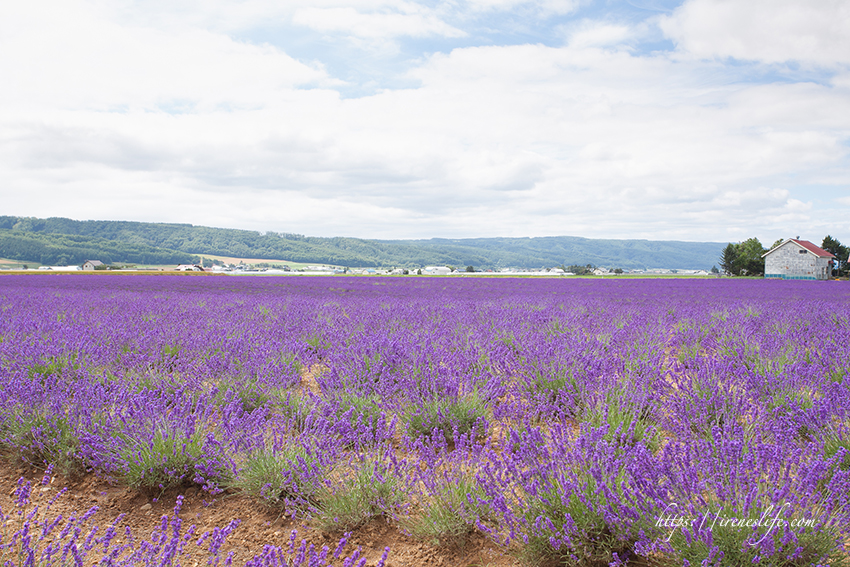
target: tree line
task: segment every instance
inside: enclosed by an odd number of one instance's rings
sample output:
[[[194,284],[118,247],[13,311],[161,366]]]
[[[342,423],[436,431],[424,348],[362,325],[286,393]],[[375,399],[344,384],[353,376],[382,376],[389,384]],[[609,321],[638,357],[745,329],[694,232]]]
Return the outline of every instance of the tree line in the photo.
[[[88,260],[99,260],[107,264],[121,263],[140,264],[182,264],[195,263],[200,260],[197,256],[183,252],[135,244],[130,244],[82,236],[33,233],[22,233],[15,231],[0,229],[0,258],[58,266],[73,265],[81,265]]]
[[[196,255],[209,255],[276,260],[355,267],[392,266],[412,269],[435,265],[474,266],[478,269],[495,269],[503,267],[538,268],[542,266],[574,265],[617,266],[628,269],[661,267],[691,269],[707,269],[714,262],[723,245],[719,243],[633,240],[589,239],[568,236],[527,238],[487,238],[408,240],[373,240],[344,237],[310,237],[299,234],[226,229],[171,223],[148,223],[124,221],[79,221],[71,219],[0,216],[0,228],[17,234],[51,236],[59,240],[68,237],[85,237],[89,239],[103,239],[131,247],[144,247]],[[39,261],[38,255],[25,260]],[[131,262],[124,258],[117,258],[121,262]]]
[[[783,239],[775,241],[770,248],[765,249],[757,238],[750,238],[740,243],[729,243],[722,251],[719,261],[722,271],[727,274],[737,276],[763,276],[765,272],[765,261],[764,254],[783,243]],[[849,268],[847,260],[850,253],[850,247],[844,245],[838,240],[828,235],[822,240],[820,247],[835,256],[832,277],[847,277]]]

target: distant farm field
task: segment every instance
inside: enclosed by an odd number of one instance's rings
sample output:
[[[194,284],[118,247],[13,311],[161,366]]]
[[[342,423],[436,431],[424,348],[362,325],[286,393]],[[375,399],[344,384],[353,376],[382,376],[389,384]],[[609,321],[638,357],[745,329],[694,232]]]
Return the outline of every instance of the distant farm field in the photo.
[[[135,494],[158,495],[199,491],[210,497],[240,497],[328,538],[330,551],[301,549],[281,535],[252,565],[358,565],[361,557],[373,565],[429,564],[396,559],[379,544],[362,552],[334,549],[379,520],[409,541],[452,551],[459,564],[487,565],[463,555],[483,541],[518,565],[850,565],[850,285],[846,282],[768,282],[763,280],[390,278],[209,278],[0,275],[0,444],[7,456],[70,478],[94,474]],[[7,531],[0,530],[0,563],[58,546],[41,565],[56,565],[64,545],[85,564],[96,564],[112,550],[106,524],[86,543],[87,531],[60,533],[61,522],[36,539],[36,523],[4,509]],[[157,547],[129,546],[114,555],[131,565],[183,554],[177,535]],[[212,538],[227,539],[225,526],[202,541],[212,561],[224,561]],[[17,495],[21,510],[31,500]]]

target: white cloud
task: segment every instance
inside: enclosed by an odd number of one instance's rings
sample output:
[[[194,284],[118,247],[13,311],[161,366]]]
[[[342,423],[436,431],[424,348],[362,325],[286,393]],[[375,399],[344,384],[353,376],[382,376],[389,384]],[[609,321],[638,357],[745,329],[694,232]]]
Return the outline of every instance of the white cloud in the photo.
[[[698,57],[709,58],[733,58],[774,63],[798,61],[829,66],[850,63],[850,4],[845,0],[819,0],[815,2],[807,0],[687,0],[672,15],[663,17],[660,22],[661,28],[682,50]]]
[[[45,18],[43,6],[18,3],[0,13],[0,74],[11,88],[0,89],[0,180],[6,214],[172,221],[322,235],[393,237],[574,234],[591,237],[627,237],[720,240],[750,236],[760,230],[805,232],[806,227],[833,227],[818,204],[794,187],[848,186],[848,139],[850,135],[850,83],[839,76],[829,84],[806,83],[740,84],[728,80],[721,63],[658,53],[644,55],[622,47],[644,32],[638,25],[582,20],[566,28],[573,34],[564,48],[529,45],[470,47],[422,57],[404,78],[417,88],[387,89],[359,98],[342,98],[334,88],[339,83],[321,64],[297,60],[280,48],[235,40],[218,22],[227,13],[246,26],[262,15],[301,23],[305,31],[390,41],[398,37],[447,37],[457,32],[445,23],[443,8],[395,2],[287,3],[286,9],[258,1],[215,5],[196,15],[185,2],[139,18],[117,17],[112,6],[69,0]],[[527,9],[516,2],[498,9]]]
[[[621,44],[634,37],[635,32],[630,26],[621,24],[614,24],[605,22],[587,21],[582,21],[569,35],[569,46],[577,48],[598,47],[602,47]]]
[[[447,37],[463,37],[465,33],[441,20],[437,15],[414,5],[400,5],[403,10],[363,13],[352,7],[343,7],[323,8],[307,7],[296,10],[293,16],[293,23],[324,32],[343,32],[361,38],[394,38],[399,36],[424,37],[435,35]]]
[[[377,12],[381,11],[406,13],[415,10],[427,10],[414,1],[406,0],[288,0],[284,2],[273,0],[125,0],[121,2],[99,2],[101,11],[109,14],[109,18],[124,25],[138,25],[160,28],[171,28],[194,27],[229,32],[248,29],[258,26],[275,26],[290,19],[298,11],[306,8],[329,9],[351,8],[360,13]]]
[[[152,28],[117,25],[87,3],[68,1],[57,6],[57,10],[45,10],[37,3],[27,4],[28,8],[0,14],[0,72],[9,88],[3,89],[0,98],[4,107],[43,105],[53,110],[86,108],[111,111],[138,107],[153,108],[213,109],[220,105],[252,108],[265,105],[279,89],[312,84],[334,84],[322,69],[302,63],[273,47],[253,45],[233,40],[226,35],[190,28],[166,32]]]
[[[588,0],[468,0],[468,4],[475,10],[484,11],[507,11],[514,10],[518,8],[531,8],[544,15],[555,14],[568,14],[574,11],[583,4],[588,3]]]

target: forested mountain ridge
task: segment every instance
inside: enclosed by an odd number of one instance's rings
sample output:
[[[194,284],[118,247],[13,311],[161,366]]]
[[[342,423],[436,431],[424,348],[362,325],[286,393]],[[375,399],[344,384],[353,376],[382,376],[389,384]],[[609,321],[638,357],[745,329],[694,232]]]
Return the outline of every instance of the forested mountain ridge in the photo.
[[[140,244],[132,244],[95,237],[49,233],[27,232],[5,229],[0,229],[0,257],[25,262],[35,262],[47,265],[80,265],[87,260],[99,260],[107,264],[119,263],[132,264],[176,264],[197,262],[200,258],[188,253]]]
[[[631,240],[603,240],[566,236],[526,238],[494,238],[403,240],[375,240],[341,237],[311,237],[295,234],[214,228],[184,224],[119,221],[80,221],[64,218],[46,218],[0,216],[0,257],[37,261],[46,264],[60,264],[60,256],[75,264],[80,253],[87,259],[108,259],[101,261],[161,264],[188,262],[191,256],[206,254],[248,258],[262,258],[349,266],[393,266],[416,267],[430,265],[474,266],[479,269],[506,267],[536,268],[576,264],[626,268],[654,268],[707,269],[716,264],[725,243]],[[40,252],[41,256],[24,257],[19,254],[26,249]],[[130,259],[148,257],[152,260]]]

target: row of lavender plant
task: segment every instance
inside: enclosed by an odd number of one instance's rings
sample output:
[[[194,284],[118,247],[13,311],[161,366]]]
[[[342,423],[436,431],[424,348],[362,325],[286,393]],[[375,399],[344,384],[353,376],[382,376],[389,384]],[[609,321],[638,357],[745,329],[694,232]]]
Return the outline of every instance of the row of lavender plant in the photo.
[[[239,520],[232,520],[227,526],[214,528],[198,536],[195,525],[186,527],[180,515],[184,497],[178,495],[172,515],[165,515],[146,539],[135,536],[128,526],[121,529],[123,515],[119,515],[104,529],[95,522],[98,506],[92,507],[84,513],[70,514],[67,518],[51,509],[65,494],[65,490],[60,491],[47,502],[41,505],[33,503],[33,483],[20,478],[12,492],[14,507],[7,515],[0,507],[0,562],[7,567],[38,567],[99,565],[106,567],[123,567],[180,565],[181,558],[192,553],[191,547],[197,547],[209,566],[232,566],[234,553],[221,551],[228,537],[239,524]],[[349,554],[344,553],[350,534],[343,535],[333,552],[325,545],[319,550],[305,540],[297,544],[297,530],[291,530],[288,545],[281,546],[267,545],[261,552],[245,563],[246,567],[329,567],[334,564],[344,567],[365,567],[367,561],[360,547]],[[42,488],[50,483],[53,468],[49,466],[41,481]],[[375,567],[383,567],[389,552],[387,547]]]
[[[626,563],[640,557],[713,566],[757,562],[794,565],[849,562],[844,544],[850,524],[850,358],[849,289],[842,283],[706,280],[501,280],[421,278],[254,278],[102,277],[62,275],[0,277],[0,418],[3,443],[36,464],[54,463],[69,473],[93,470],[150,491],[196,482],[209,490],[236,489],[331,529],[351,529],[377,515],[388,516],[408,533],[444,542],[481,530],[533,563]]]

